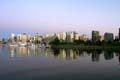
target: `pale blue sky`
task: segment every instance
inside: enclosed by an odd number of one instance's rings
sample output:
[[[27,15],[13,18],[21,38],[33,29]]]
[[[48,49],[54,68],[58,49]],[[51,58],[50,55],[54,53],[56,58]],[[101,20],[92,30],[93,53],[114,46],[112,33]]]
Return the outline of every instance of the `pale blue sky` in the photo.
[[[115,34],[119,33],[118,32],[118,28],[120,27],[120,0],[0,0],[0,36],[7,35],[10,33],[20,33],[24,32],[31,33],[35,33],[37,32],[42,34],[49,33],[65,31],[75,31],[81,34],[86,34],[89,36],[91,35],[91,31],[93,30],[97,30],[101,32],[102,35],[105,32],[112,32]]]

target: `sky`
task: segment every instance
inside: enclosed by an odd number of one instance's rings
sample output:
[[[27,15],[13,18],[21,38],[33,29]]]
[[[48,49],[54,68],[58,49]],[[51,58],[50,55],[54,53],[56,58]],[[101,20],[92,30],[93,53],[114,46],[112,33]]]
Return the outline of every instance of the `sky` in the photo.
[[[18,34],[19,33],[30,33],[28,34],[37,33],[44,34],[48,33],[61,32],[66,31],[64,32],[71,31],[75,31],[79,33],[80,34],[86,34],[89,36],[91,35],[91,31],[93,30],[97,30],[100,31],[101,36],[102,35],[106,32],[111,32],[115,34],[116,36],[118,33],[118,29],[120,26],[120,0],[0,0],[0,36],[6,36],[10,34],[10,33],[14,33]]]

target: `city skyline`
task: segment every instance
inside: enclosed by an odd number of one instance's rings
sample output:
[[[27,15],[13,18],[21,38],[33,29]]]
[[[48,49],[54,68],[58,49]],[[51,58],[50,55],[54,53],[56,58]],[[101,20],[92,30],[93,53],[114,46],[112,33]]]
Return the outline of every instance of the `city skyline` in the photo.
[[[119,24],[120,18],[120,4],[119,6],[120,1],[118,0],[74,0],[63,0],[65,1],[57,0],[0,0],[0,12],[1,10],[0,17],[1,17],[0,22],[0,37],[5,37],[9,35],[10,33],[14,33],[18,34],[19,33],[25,33],[23,32],[30,34],[37,33],[44,34],[49,33],[60,32],[75,31],[79,33],[80,34],[87,34],[90,38],[91,36],[91,32],[92,30],[96,30],[100,32],[100,34],[104,34],[106,32],[110,32],[115,34],[113,35],[118,35],[118,29],[120,26],[120,22]]]
[[[38,34],[42,36],[46,35],[50,35],[60,33],[61,34],[62,33],[66,33],[73,32],[77,34],[83,36],[81,35],[85,35],[88,39],[92,39],[93,35],[92,37],[93,33],[94,32],[98,32],[98,35],[102,37],[103,37],[105,33],[110,33],[114,35],[114,39],[116,37],[120,38],[120,29],[119,27],[116,33],[118,34],[115,34],[111,32],[106,31],[106,32],[101,33],[100,30],[94,30],[90,31],[90,34],[88,35],[84,33],[81,33],[81,34],[78,32],[74,31],[70,31],[58,32],[53,32],[49,33],[47,32],[43,34],[38,32],[31,32],[29,33],[25,32],[17,33],[19,32],[15,33],[11,32],[12,33],[7,33],[5,34],[1,32],[0,35],[1,40],[3,38],[7,38],[11,36],[12,34],[16,35],[25,34],[32,36],[36,34]]]

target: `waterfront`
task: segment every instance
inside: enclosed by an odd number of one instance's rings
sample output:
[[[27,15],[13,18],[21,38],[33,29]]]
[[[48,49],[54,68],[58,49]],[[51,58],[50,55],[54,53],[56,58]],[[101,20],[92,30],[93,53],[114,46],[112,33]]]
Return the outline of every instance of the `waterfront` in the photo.
[[[6,45],[2,45],[4,46],[0,46],[0,80],[34,80],[32,79],[39,80],[81,80],[101,80],[105,79],[110,80],[118,80],[120,79],[119,75],[120,73],[120,52],[118,51],[104,51],[100,50],[90,51],[83,51],[76,49],[62,49],[38,48],[30,47],[32,48],[24,47],[10,47]]]

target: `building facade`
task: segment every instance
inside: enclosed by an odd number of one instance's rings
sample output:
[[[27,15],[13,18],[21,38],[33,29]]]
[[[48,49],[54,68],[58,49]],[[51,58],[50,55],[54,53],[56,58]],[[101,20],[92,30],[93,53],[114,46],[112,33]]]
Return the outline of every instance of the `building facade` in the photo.
[[[37,34],[32,35],[30,39],[30,42],[37,42],[35,41],[39,42],[42,42],[42,37],[39,33],[35,33]]]
[[[83,34],[80,36],[80,40],[87,41],[88,40],[87,35]]]
[[[105,33],[104,36],[104,41],[107,42],[113,42],[114,38],[114,37],[113,33]]]
[[[74,42],[75,38],[75,36],[77,33],[73,31],[74,32],[67,32],[66,42]]]
[[[22,34],[17,35],[17,41],[20,42],[28,42],[26,41],[30,40],[29,34],[28,36],[26,33],[22,33]]]
[[[95,42],[99,41],[100,39],[99,31],[92,31],[92,41]]]
[[[65,42],[67,37],[67,33],[65,32],[60,32],[55,34],[58,39],[62,42]]]

